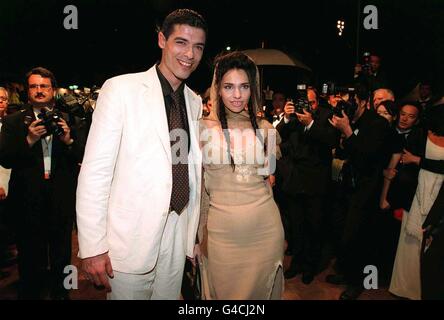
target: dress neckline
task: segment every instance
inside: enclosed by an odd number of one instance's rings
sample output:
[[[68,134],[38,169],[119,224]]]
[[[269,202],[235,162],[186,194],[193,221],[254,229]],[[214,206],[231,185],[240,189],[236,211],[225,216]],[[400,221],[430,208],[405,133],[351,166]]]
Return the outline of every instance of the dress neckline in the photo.
[[[249,116],[248,111],[244,110],[238,113],[233,112],[227,108],[225,108],[226,118],[230,120],[246,121],[250,121]]]

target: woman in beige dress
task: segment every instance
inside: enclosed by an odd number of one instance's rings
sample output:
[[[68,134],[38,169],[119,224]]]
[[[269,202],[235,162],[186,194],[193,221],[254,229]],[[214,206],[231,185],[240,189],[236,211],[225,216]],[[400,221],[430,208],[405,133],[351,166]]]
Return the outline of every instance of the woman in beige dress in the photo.
[[[208,211],[203,210],[201,221],[201,234],[204,234],[201,247],[203,254],[201,258],[203,293],[205,299],[280,299],[283,291],[283,267],[284,235],[278,207],[274,201],[271,186],[273,178],[267,168],[272,171],[276,153],[276,132],[269,123],[256,117],[259,100],[258,77],[257,67],[249,57],[239,52],[234,52],[218,58],[211,90],[211,97],[213,104],[212,115],[201,122],[201,135],[204,169],[205,189],[208,202]]]

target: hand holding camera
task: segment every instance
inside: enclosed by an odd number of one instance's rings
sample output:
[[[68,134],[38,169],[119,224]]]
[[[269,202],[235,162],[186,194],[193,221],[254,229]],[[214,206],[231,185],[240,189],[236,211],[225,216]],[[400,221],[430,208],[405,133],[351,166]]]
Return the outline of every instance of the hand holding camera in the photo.
[[[70,128],[58,110],[51,110],[44,108],[42,108],[37,120],[33,121],[29,124],[28,129],[27,141],[30,146],[34,145],[37,141],[44,137],[48,135],[53,135],[60,138],[61,141],[68,145],[72,143],[70,132]],[[28,119],[25,123],[29,123]]]
[[[28,130],[28,134],[26,138],[29,145],[29,146],[33,146],[36,142],[40,140],[42,136],[44,136],[47,132],[47,131],[44,125],[42,124],[40,119],[38,119],[30,123]]]
[[[329,119],[330,124],[334,127],[339,130],[344,134],[346,138],[350,137],[353,133],[352,128],[351,130],[350,122],[348,117],[344,111],[342,111],[342,117],[339,117],[335,115],[333,115],[332,119]]]
[[[290,117],[295,116],[295,108],[294,104],[292,100],[288,100],[286,103],[286,105],[284,107],[284,115],[286,119],[290,119]]]
[[[58,123],[59,129],[60,127],[63,131],[63,133],[59,135],[60,140],[67,145],[69,145],[74,142],[73,141],[71,138],[70,132],[70,128],[66,122],[63,118],[60,118],[59,122]]]
[[[307,127],[308,126],[312,123],[313,119],[312,114],[305,109],[302,109],[303,113],[300,113],[296,112],[296,116],[297,116],[299,122],[303,125]]]

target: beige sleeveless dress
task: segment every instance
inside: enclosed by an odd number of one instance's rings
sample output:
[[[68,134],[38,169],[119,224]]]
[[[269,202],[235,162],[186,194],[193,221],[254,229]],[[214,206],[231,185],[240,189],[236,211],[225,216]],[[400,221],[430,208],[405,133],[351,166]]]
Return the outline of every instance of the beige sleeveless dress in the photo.
[[[204,210],[201,221],[204,237],[203,245],[204,257],[201,265],[204,299],[231,299],[235,300],[262,299],[281,299],[284,280],[283,276],[284,232],[278,208],[273,199],[272,189],[258,170],[266,162],[262,143],[257,141],[247,113],[234,114],[226,110],[231,143],[231,154],[236,164],[234,172],[228,157],[227,144],[218,121],[206,120],[201,121],[201,138],[202,144],[205,190],[208,197],[208,213]],[[258,121],[260,128],[274,130],[267,121]],[[269,141],[275,131],[264,130],[265,141]],[[220,163],[224,156],[226,162]],[[268,151],[274,149],[267,146]]]

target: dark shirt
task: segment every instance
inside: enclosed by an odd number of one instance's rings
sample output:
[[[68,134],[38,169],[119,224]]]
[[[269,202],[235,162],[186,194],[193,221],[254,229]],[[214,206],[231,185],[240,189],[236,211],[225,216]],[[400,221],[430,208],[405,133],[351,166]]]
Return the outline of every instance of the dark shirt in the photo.
[[[165,77],[160,71],[158,66],[156,66],[157,75],[158,75],[160,82],[164,98],[165,104],[165,109],[168,121],[168,125],[170,132],[171,130],[170,113],[172,106],[174,102],[172,95],[174,93],[173,89],[168,81]],[[188,139],[188,153],[190,149],[190,144],[189,127],[187,115],[184,95],[184,91],[185,83],[183,82],[175,92],[179,92],[180,98],[180,103],[178,107],[182,120],[183,125],[184,123],[184,130],[186,131]]]
[[[310,129],[306,130],[304,125],[295,118],[292,119],[286,124],[284,118],[276,127],[281,136],[282,140],[280,147],[283,155],[286,159],[286,164],[289,171],[280,173],[283,177],[282,190],[290,195],[299,194],[317,195],[324,194],[328,191],[328,185],[331,175],[332,149],[338,144],[339,138],[339,132],[330,124],[328,120],[331,116],[331,110],[319,106],[312,114],[314,122]],[[281,161],[278,165],[278,171],[282,168]]]

